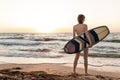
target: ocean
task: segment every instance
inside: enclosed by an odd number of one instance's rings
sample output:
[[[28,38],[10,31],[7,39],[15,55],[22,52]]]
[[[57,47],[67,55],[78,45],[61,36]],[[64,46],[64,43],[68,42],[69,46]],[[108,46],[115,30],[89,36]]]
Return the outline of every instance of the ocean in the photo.
[[[66,64],[73,64],[75,54],[68,54],[64,53],[63,47],[72,37],[72,33],[0,33],[0,62],[10,63],[21,64],[31,64],[48,63]],[[110,33],[105,39],[89,49],[89,56],[88,61],[89,59],[89,65],[98,66],[120,66],[120,33]],[[81,55],[79,60],[79,64],[83,64],[84,62],[83,56],[83,52],[81,52]]]

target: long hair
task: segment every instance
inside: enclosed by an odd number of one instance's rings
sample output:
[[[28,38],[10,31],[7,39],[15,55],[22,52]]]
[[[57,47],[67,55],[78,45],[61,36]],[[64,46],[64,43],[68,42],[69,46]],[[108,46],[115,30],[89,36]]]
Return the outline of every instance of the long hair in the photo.
[[[79,14],[81,15],[78,15],[78,22],[81,24],[83,24],[85,17],[83,14]]]

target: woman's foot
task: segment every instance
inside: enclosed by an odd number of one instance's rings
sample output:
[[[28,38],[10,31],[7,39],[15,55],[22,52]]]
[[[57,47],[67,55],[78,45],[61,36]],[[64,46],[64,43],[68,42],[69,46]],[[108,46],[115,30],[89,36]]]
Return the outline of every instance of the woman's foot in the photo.
[[[90,76],[90,74],[86,73],[85,72],[85,76]]]
[[[74,77],[78,76],[78,73],[74,72],[70,74]]]

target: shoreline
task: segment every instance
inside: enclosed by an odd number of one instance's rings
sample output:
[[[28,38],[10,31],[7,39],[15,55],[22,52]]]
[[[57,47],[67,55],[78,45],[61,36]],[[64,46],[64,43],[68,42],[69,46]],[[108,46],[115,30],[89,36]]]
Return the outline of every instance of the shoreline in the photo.
[[[73,63],[24,63],[26,64],[22,63],[24,64],[20,63],[9,63],[0,61],[0,67],[1,65],[0,69],[1,71],[1,69],[13,67],[18,66],[28,66],[26,65],[30,66],[34,66],[34,65],[36,66],[39,65],[37,66],[42,65],[57,65],[67,67],[71,67],[72,68],[73,67]],[[116,72],[120,73],[120,67],[118,66],[105,66],[107,65],[103,66],[96,66],[88,64],[88,71],[89,69],[92,70],[103,72],[112,72],[115,73],[113,72],[117,73]],[[82,64],[78,63],[80,64],[77,64],[77,68],[76,69],[78,68],[79,70],[79,68],[84,69],[84,64],[80,63]],[[7,66],[10,65],[9,67]],[[6,66],[5,67],[5,65],[6,65]]]
[[[67,76],[72,74],[72,64],[52,64],[54,63],[50,64],[43,63],[39,64],[18,64],[4,63],[5,64],[0,64],[1,68],[0,66],[0,70],[11,69],[16,68],[20,68],[22,69],[17,71],[32,73],[30,72],[34,72],[32,71],[37,72],[42,71],[44,72],[48,74],[48,75],[51,74],[54,78],[54,75],[58,75],[63,77],[67,77]],[[118,67],[108,66],[96,67],[88,65],[88,70],[89,76],[86,77],[89,78],[89,79],[86,79],[84,73],[84,68],[83,64],[78,64],[77,69],[78,77],[85,78],[85,80],[89,80],[91,78],[91,80],[97,80],[94,78],[98,78],[95,76],[100,76],[105,79],[101,79],[103,80],[107,80],[107,78],[110,78],[112,80],[119,80],[120,78],[120,68]],[[75,79],[77,78],[73,79],[73,80],[77,80]],[[64,80],[68,80],[70,79],[66,79]],[[53,79],[56,80],[58,79]],[[60,80],[62,80],[61,78]]]
[[[113,72],[117,73],[116,72],[120,73],[120,67],[118,66],[100,66],[88,65],[88,70],[91,69],[89,70],[94,70],[102,72],[112,72],[115,73]],[[78,63],[77,68],[83,68],[84,70],[84,64],[79,64]],[[72,64],[64,64],[64,66],[74,67],[72,65]]]

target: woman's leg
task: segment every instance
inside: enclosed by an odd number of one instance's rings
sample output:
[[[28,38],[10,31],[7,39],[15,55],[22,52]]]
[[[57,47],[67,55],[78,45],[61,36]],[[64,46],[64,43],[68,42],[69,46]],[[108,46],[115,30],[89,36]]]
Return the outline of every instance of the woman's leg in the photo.
[[[80,54],[80,52],[76,53],[74,61],[73,70],[74,73],[76,73],[76,68],[78,61]]]
[[[87,69],[88,71],[88,49],[85,49],[84,52],[84,62],[85,74],[87,75],[88,74]]]

